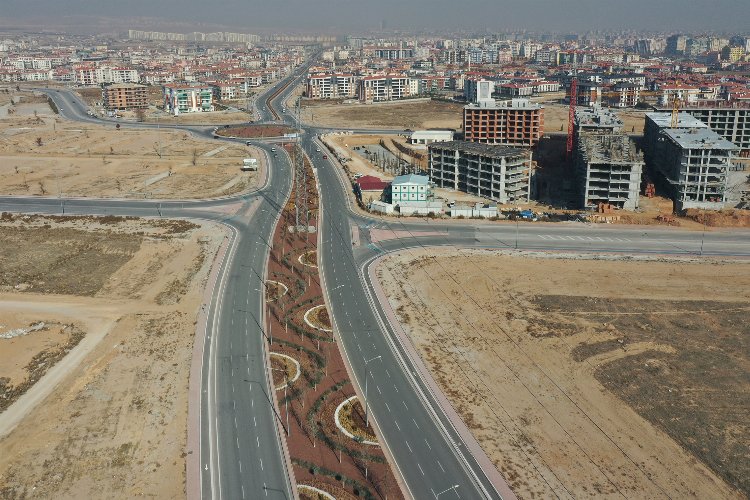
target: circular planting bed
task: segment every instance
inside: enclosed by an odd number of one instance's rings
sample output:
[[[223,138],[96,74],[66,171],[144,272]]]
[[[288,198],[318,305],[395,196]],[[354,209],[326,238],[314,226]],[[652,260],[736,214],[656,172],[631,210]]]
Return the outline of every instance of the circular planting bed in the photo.
[[[250,126],[230,127],[221,127],[216,130],[216,135],[224,137],[251,138],[276,137],[280,137],[286,134],[292,133],[294,131],[290,127],[278,125],[248,125]]]
[[[318,330],[328,332],[332,332],[332,327],[329,313],[325,305],[318,305],[308,310],[304,316],[304,320],[307,325]]]
[[[337,428],[348,437],[359,442],[370,445],[378,445],[377,438],[371,426],[366,425],[364,408],[360,403],[357,396],[353,396],[340,403],[337,407],[334,416]]]
[[[300,377],[301,373],[300,363],[292,357],[281,353],[271,352],[270,358],[274,386],[276,390],[284,389],[288,383],[294,383]]]
[[[279,299],[288,293],[288,287],[284,284],[280,282],[271,280],[266,280],[265,284],[266,288],[266,297],[268,301],[275,301]]]
[[[318,268],[317,261],[317,250],[313,250],[305,253],[301,255],[298,259],[300,263],[306,266]]]

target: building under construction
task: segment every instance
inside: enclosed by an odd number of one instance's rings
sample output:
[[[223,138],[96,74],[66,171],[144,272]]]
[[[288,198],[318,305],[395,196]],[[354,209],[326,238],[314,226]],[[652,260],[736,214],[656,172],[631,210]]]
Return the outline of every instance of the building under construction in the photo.
[[[699,103],[683,106],[681,110],[699,120],[715,132],[741,149],[740,156],[750,157],[750,103],[739,101],[716,101],[712,102]],[[658,111],[669,111],[665,107]]]
[[[709,209],[722,209],[730,203],[728,194],[729,175],[733,159],[741,149],[719,135],[699,120],[685,113],[680,113],[674,121],[670,113],[647,113],[644,131],[644,141],[647,165],[652,172],[658,173],[668,185],[677,210],[690,208]]]
[[[436,186],[460,191],[491,199],[500,203],[526,203],[531,199],[532,176],[532,165],[529,151],[525,149],[460,141],[448,141],[429,144],[429,167],[430,179]]]
[[[613,111],[598,107],[577,109],[575,115],[575,134],[577,145],[574,158],[574,163],[582,208],[595,209],[602,205],[607,205],[621,209],[634,210],[638,208],[640,187],[644,164],[643,156],[637,149],[633,141],[623,133],[623,123]]]
[[[594,209],[602,205],[610,205],[621,209],[634,210],[639,207],[639,194],[644,163],[642,154],[638,152],[632,140],[624,134],[611,134],[592,133],[579,135],[575,163],[583,208]]]

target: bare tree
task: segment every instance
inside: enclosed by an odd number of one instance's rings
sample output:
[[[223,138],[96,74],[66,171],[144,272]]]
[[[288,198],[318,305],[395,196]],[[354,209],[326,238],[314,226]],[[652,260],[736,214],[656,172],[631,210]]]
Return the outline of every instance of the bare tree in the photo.
[[[46,189],[44,185],[43,181],[39,181],[39,188],[42,195],[46,195],[47,193]]]
[[[198,157],[198,152],[196,148],[194,148],[192,152],[192,165],[195,166],[196,166]]]
[[[154,151],[160,159],[162,158],[162,154],[160,146],[158,143],[154,143],[153,147]]]
[[[41,137],[37,137],[36,140],[37,147],[38,146],[43,146],[43,141]]]

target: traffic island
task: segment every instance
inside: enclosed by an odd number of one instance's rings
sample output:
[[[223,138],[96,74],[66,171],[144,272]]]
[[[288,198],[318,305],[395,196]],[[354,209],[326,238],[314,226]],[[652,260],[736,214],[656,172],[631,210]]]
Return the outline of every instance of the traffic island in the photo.
[[[348,437],[335,425],[336,408],[355,394],[336,342],[328,309],[324,303],[317,261],[317,234],[292,232],[286,229],[295,224],[296,211],[294,187],[290,201],[284,206],[273,237],[268,265],[268,279],[287,285],[289,292],[266,302],[266,331],[270,352],[287,355],[299,363],[300,376],[283,390],[276,391],[279,424],[287,443],[296,484],[316,487],[337,499],[378,498],[402,499],[403,495],[380,447],[367,444]],[[318,198],[312,170],[308,164],[307,208],[312,226],[319,227],[317,206]],[[274,384],[282,388],[287,366],[272,357]],[[304,488],[300,488],[300,498],[319,498]],[[368,436],[377,441],[370,428]],[[358,428],[356,416],[352,428]]]
[[[301,374],[301,370],[300,363],[292,357],[285,354],[274,352],[270,352],[271,367],[274,387],[277,391],[283,389],[297,381]]]

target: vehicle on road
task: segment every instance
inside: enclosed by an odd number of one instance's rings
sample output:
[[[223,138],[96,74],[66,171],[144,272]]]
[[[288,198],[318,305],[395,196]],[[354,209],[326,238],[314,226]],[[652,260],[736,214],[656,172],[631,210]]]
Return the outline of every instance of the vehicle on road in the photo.
[[[323,157],[323,159],[328,159],[328,155],[324,154]]]

